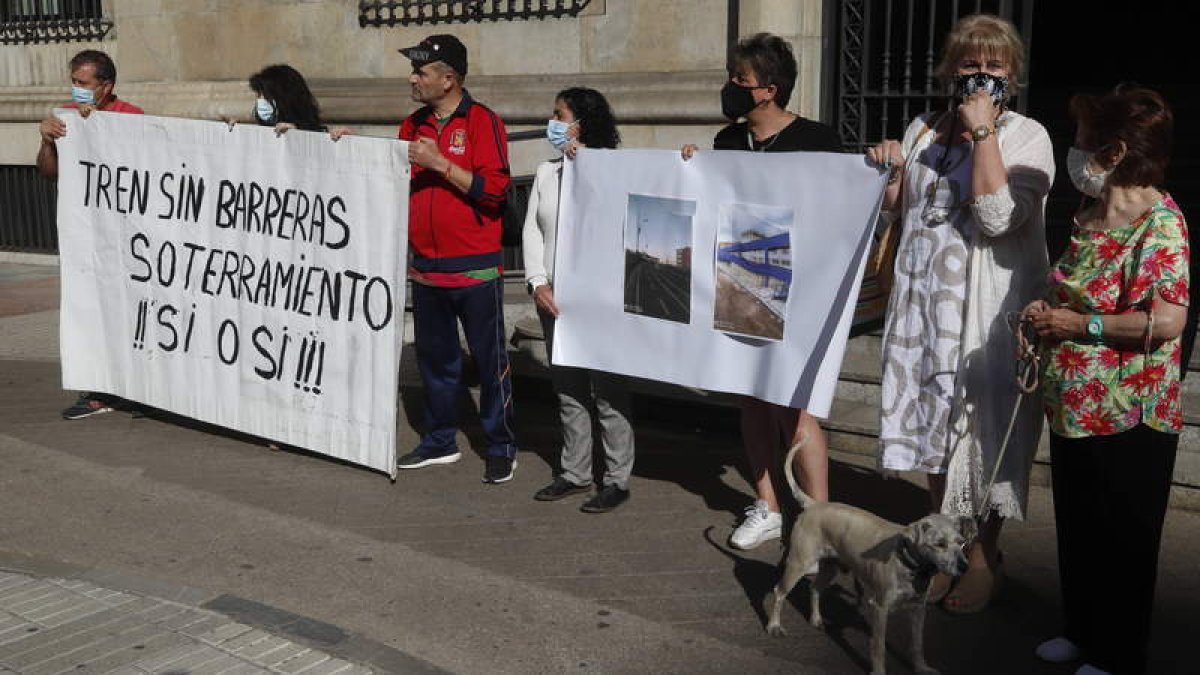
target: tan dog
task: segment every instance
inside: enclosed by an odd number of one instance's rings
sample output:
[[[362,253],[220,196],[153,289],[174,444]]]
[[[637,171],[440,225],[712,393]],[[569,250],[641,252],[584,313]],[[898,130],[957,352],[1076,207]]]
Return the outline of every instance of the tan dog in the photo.
[[[804,443],[803,439],[790,449],[785,462],[785,473],[789,486],[802,508],[791,533],[782,576],[767,601],[768,632],[773,635],[785,634],[780,622],[780,612],[787,595],[802,577],[815,575],[812,582],[810,623],[819,629],[822,625],[819,602],[820,592],[832,582],[839,566],[849,569],[857,581],[860,607],[871,628],[871,662],[873,675],[885,673],[885,644],[887,620],[891,610],[903,608],[911,611],[913,660],[915,672],[924,674],[937,673],[925,661],[923,647],[925,600],[931,578],[938,570],[955,577],[966,571],[968,562],[963,549],[977,534],[975,519],[936,514],[925,517],[908,526],[892,523],[861,509],[844,504],[816,502],[799,488],[793,475],[792,462],[798,450]]]

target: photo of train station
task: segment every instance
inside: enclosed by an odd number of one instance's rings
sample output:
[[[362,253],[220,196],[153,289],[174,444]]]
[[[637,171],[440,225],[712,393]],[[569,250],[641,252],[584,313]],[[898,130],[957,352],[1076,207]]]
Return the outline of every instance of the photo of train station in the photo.
[[[792,278],[790,232],[795,213],[789,208],[744,204],[728,204],[721,207],[716,250],[716,276],[714,328],[721,331],[779,341],[783,338],[786,321],[786,307]]]
[[[636,194],[629,194],[624,237],[625,254],[624,295],[625,312],[690,324],[692,238],[692,220],[696,210],[696,201]]]

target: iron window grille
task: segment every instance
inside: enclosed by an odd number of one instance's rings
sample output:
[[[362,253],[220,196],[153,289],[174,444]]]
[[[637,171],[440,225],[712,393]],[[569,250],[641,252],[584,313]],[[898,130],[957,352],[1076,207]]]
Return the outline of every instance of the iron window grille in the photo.
[[[402,26],[426,24],[521,20],[574,17],[586,8],[591,0],[359,0],[359,22],[361,27]]]
[[[100,0],[0,0],[0,44],[28,44],[76,41],[96,41],[104,38],[113,25],[112,21],[104,17]]]

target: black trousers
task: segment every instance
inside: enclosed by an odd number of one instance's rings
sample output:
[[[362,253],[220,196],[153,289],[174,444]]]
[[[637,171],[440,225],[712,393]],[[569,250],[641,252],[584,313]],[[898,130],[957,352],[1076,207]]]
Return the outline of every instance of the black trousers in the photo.
[[[1146,666],[1160,542],[1179,435],[1160,432],[1143,425],[1119,434],[1072,439],[1051,434],[1050,442],[1060,581],[1065,618],[1064,635],[1082,649],[1086,662],[1113,673],[1144,673]]]

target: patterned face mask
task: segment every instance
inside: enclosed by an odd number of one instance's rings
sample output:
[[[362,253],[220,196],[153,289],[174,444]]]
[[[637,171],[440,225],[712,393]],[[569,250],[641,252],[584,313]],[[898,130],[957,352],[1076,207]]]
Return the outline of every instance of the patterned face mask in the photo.
[[[1009,97],[1009,81],[1007,77],[992,75],[984,72],[958,75],[955,82],[955,96],[961,101],[981,90],[990,96],[994,105],[999,106],[1004,104]]]

